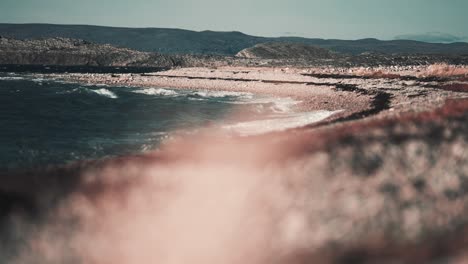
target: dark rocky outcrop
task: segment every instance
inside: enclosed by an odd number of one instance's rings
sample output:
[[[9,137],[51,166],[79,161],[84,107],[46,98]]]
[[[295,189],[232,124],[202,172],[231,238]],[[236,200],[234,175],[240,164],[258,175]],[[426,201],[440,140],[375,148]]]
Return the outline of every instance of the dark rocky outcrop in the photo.
[[[18,64],[63,65],[73,66],[76,65],[99,66],[171,66],[175,63],[169,57],[153,53],[143,52],[122,48],[117,48],[110,45],[95,44],[87,41],[81,40],[62,38],[55,38],[31,40],[19,40],[7,38],[0,38],[0,64]]]
[[[202,67],[235,66],[297,66],[301,67],[320,66],[329,66],[342,67],[359,66],[370,67],[384,65],[402,66],[407,65],[426,65],[435,63],[468,64],[468,56],[442,55],[394,55],[371,53],[356,55],[341,54],[319,47],[296,43],[273,43],[259,44],[241,51],[236,57],[217,55],[173,54],[165,54],[153,52],[146,52],[116,47],[109,44],[98,44],[83,40],[63,38],[31,39],[24,40],[0,37],[0,65],[36,65],[59,66],[82,66],[99,68],[108,67],[132,67],[132,72],[139,71],[138,68]]]
[[[122,67],[153,67],[161,68],[184,66],[197,66],[214,65],[218,62],[223,61],[224,57],[209,55],[172,55],[149,52],[138,51],[125,48],[120,48],[107,44],[98,44],[83,40],[76,39],[62,38],[32,39],[22,40],[0,37],[0,65],[46,65],[69,66]]]

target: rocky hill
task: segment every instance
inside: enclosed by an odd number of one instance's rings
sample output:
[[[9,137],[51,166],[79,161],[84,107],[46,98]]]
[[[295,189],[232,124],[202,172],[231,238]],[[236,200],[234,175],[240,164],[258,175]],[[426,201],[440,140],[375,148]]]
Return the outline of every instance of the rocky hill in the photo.
[[[290,37],[270,38],[246,35],[240,32],[224,32],[204,31],[198,32],[189,30],[154,28],[123,28],[81,25],[24,24],[0,24],[0,35],[18,39],[49,38],[59,37],[79,39],[102,44],[110,44],[114,46],[128,48],[140,51],[168,54],[211,54],[233,56],[242,50],[261,43],[274,42],[288,42],[308,44],[328,49],[337,52],[356,55],[367,52],[390,54],[434,54],[455,55],[468,54],[468,43],[437,44],[408,40],[383,41],[375,39],[349,40],[342,40]]]
[[[71,66],[76,65],[101,66],[172,66],[173,62],[166,56],[156,54],[147,52],[136,51],[123,48],[118,48],[108,45],[96,44],[81,40],[62,38],[56,38],[32,40],[19,40],[0,37],[0,64],[23,64],[60,65],[67,65]]]
[[[164,54],[153,52],[145,52],[122,48],[118,48],[108,44],[97,44],[82,40],[63,38],[57,38],[22,40],[0,37],[0,65],[26,65],[28,71],[42,71],[44,66],[81,66],[97,68],[110,67],[123,67],[134,69],[131,71],[142,71],[138,68],[159,68],[182,67],[207,67],[232,66],[298,66],[302,67],[317,66],[331,66],[342,67],[359,66],[368,67],[384,65],[402,66],[407,65],[426,65],[435,63],[468,64],[468,56],[456,55],[398,55],[376,54],[372,53],[356,55],[339,54],[326,49],[309,45],[296,43],[274,43],[258,44],[253,47],[245,49],[238,53],[236,57],[217,55],[177,54]],[[16,68],[7,67],[6,70],[17,72]],[[41,69],[29,69],[40,65]],[[79,71],[87,71],[91,69],[79,69]]]
[[[258,44],[250,48],[245,49],[236,54],[236,57],[245,58],[268,59],[296,59],[305,60],[328,59],[332,59],[337,57],[338,55],[326,49],[315,46],[305,44],[297,43],[272,42],[270,43],[266,43]]]

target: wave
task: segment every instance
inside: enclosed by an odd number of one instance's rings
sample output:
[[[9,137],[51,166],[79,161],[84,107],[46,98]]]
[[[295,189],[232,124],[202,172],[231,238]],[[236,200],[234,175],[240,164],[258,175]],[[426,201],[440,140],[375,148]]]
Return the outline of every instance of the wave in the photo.
[[[109,87],[110,85],[102,83],[85,83],[80,85],[83,85],[81,86],[90,87]],[[76,83],[74,82],[67,82],[70,83]],[[115,86],[113,87],[117,87],[119,86]]]
[[[333,115],[342,111],[343,110],[333,111],[329,111],[324,110],[318,111],[290,114],[285,117],[242,122],[230,125],[223,126],[223,128],[236,134],[243,136],[247,136],[258,135],[267,133],[272,132],[284,131],[289,129],[303,127],[323,120]]]
[[[260,98],[245,100],[243,100],[231,102],[233,104],[248,104],[267,105],[271,105],[270,109],[275,113],[281,114],[286,113],[291,113],[294,106],[300,103],[300,101],[295,100],[289,97],[285,98],[267,97],[263,97],[265,98]]]
[[[193,93],[193,95],[202,97],[213,98],[236,97],[243,99],[250,99],[254,98],[252,93],[244,92],[224,91],[216,91],[204,90],[200,90],[202,91],[197,91]]]
[[[2,76],[1,78],[0,76],[0,80],[12,81],[17,80],[25,80],[25,78],[24,77],[14,76]]]
[[[254,100],[248,103],[261,104],[274,104],[271,108],[273,112],[278,113],[288,113],[292,112],[292,108],[299,103],[301,102],[299,101],[298,101],[288,97],[289,98],[262,98]]]
[[[253,93],[244,92],[222,91],[199,90],[191,91],[176,91],[171,89],[159,88],[144,88],[135,90],[131,92],[148,95],[171,96],[184,96],[189,97],[189,100],[202,100],[210,98],[222,98],[233,97],[239,100],[250,100],[254,98]]]
[[[87,89],[87,90],[103,96],[113,99],[117,99],[119,97],[116,94],[109,90],[104,88],[95,90],[89,89]]]
[[[206,99],[201,98],[189,97],[188,100],[193,101],[203,101]]]
[[[162,88],[146,88],[144,89],[140,89],[132,91],[132,92],[142,94],[149,95],[153,95],[170,96],[175,96],[179,94],[175,91]]]
[[[47,80],[48,79],[42,78],[41,78],[37,77],[39,78],[33,78],[29,80],[37,83],[41,83]]]

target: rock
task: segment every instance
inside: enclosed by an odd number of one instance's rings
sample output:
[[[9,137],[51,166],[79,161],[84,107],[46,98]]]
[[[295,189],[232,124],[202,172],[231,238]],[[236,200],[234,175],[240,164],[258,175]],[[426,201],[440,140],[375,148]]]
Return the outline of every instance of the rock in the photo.
[[[0,64],[48,65],[77,66],[77,65],[96,66],[136,66],[159,67],[171,67],[175,65],[177,61],[168,56],[155,53],[136,51],[124,48],[119,48],[105,44],[95,44],[84,40],[63,38],[54,38],[27,40],[19,40],[8,38],[1,38],[0,43]]]

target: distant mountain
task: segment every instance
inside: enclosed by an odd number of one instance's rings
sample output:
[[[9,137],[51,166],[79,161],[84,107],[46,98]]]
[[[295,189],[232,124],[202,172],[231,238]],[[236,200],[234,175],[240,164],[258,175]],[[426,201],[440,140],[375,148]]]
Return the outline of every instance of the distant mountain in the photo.
[[[400,35],[395,37],[396,40],[402,40],[402,39],[419,41],[431,43],[449,43],[464,42],[468,42],[468,37],[461,37],[450,34],[439,32],[428,32],[430,33],[420,34],[412,34]]]
[[[326,49],[320,47],[299,43],[269,42],[271,43],[264,43],[258,44],[253,47],[245,49],[236,54],[236,57],[244,58],[265,59],[298,59],[305,60],[328,59],[336,58],[337,55],[332,52]]]
[[[122,28],[95,26],[37,24],[0,24],[0,35],[20,39],[43,38],[61,37],[75,39],[81,39],[96,43],[109,44],[120,47],[130,48],[135,50],[152,52],[169,53],[208,54],[233,55],[243,49],[264,41],[260,38],[249,36],[239,32],[217,32],[207,31],[199,32],[177,29],[147,28]]]
[[[79,39],[102,44],[109,44],[119,47],[129,48],[140,51],[165,53],[196,54],[212,54],[233,56],[242,50],[261,43],[272,42],[287,42],[308,44],[328,49],[336,52],[352,54],[360,54],[365,52],[389,54],[447,54],[451,55],[468,54],[468,43],[441,44],[420,42],[411,40],[404,40],[382,41],[375,39],[349,40],[336,40],[314,39],[294,37],[267,38],[247,35],[240,32],[223,32],[205,31],[199,32],[187,30],[154,28],[125,28],[79,25],[26,24],[0,24],[0,35],[21,39],[62,37],[67,38]]]

